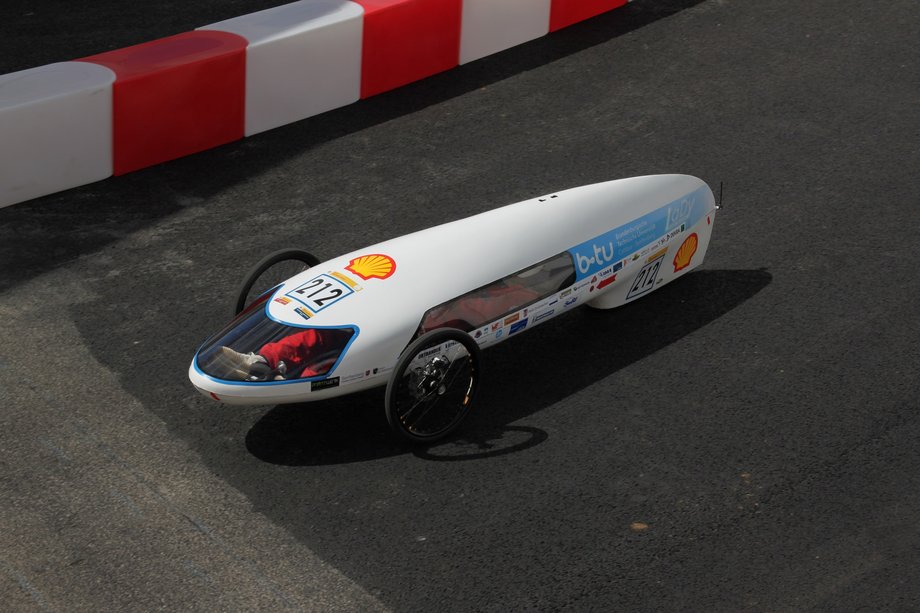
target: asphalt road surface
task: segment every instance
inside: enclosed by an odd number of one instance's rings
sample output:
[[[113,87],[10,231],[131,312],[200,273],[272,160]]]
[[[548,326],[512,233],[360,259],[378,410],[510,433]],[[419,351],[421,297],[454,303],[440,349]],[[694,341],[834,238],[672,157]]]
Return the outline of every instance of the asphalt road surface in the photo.
[[[13,611],[244,610],[912,611],[920,609],[920,425],[918,233],[920,229],[920,25],[914,0],[637,1],[623,9],[394,92],[185,159],[0,210],[0,607]],[[313,405],[227,407],[198,395],[185,373],[198,344],[225,321],[242,272],[271,249],[297,245],[324,257],[526,198],[595,181],[677,171],[725,185],[725,201],[703,269],[625,308],[605,313],[581,309],[485,353],[479,404],[456,438],[416,450],[395,441],[387,430],[380,390]],[[48,0],[0,4],[0,74],[164,36],[282,2],[93,2],[91,7]]]

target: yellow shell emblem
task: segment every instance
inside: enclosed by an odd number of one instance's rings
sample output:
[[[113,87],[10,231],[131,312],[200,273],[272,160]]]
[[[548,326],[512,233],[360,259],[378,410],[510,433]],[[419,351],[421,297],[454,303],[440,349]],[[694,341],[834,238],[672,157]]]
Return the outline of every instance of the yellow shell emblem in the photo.
[[[370,254],[353,259],[345,269],[355,274],[365,280],[373,278],[385,279],[391,276],[396,270],[396,263],[391,257],[381,254]]]
[[[698,237],[696,233],[692,233],[685,240],[678,250],[673,261],[675,273],[687,267],[690,263],[694,254],[696,253],[698,246]]]

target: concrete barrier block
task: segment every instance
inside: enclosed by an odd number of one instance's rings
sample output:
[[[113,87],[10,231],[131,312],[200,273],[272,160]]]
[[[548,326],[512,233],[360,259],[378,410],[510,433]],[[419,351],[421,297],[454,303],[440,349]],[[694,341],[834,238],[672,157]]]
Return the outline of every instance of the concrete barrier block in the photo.
[[[460,52],[460,63],[464,64],[540,37],[548,33],[549,28],[551,0],[504,0],[500,2],[493,0],[464,0],[463,4]]]
[[[112,174],[112,88],[116,76],[109,68],[78,62],[62,62],[0,76],[0,207],[104,179]]]
[[[365,9],[362,45],[362,73],[361,98],[366,98],[452,68],[459,64],[459,56],[462,0],[354,0]]]
[[[242,138],[244,133],[245,61],[246,40],[234,33],[197,31],[177,35],[81,59],[110,68],[116,75],[113,91],[114,174],[118,175],[214,147]]]
[[[245,132],[246,136],[281,126],[355,102],[360,97],[362,24],[363,8],[358,4],[345,0],[302,0],[296,2],[208,25],[198,29],[228,32],[241,36],[249,42],[246,51],[246,83]]]

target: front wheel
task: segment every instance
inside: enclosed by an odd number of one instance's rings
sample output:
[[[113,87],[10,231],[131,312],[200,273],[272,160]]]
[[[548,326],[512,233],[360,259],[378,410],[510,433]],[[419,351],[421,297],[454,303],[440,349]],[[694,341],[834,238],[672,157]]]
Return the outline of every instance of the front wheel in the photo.
[[[455,429],[469,412],[479,381],[481,349],[469,335],[459,330],[443,328],[426,333],[409,345],[400,357],[388,383],[386,394],[386,416],[393,431],[403,439],[416,443],[430,443],[445,437]]]
[[[319,260],[313,255],[303,250],[294,248],[288,248],[271,253],[255,265],[247,274],[240,286],[234,308],[234,316],[239,314],[258,297],[287,279],[301,272],[319,264]]]

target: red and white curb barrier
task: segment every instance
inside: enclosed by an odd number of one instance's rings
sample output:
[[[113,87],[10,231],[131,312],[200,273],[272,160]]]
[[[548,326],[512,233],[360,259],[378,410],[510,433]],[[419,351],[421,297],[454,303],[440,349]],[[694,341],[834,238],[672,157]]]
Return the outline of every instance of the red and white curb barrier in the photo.
[[[338,108],[506,49],[626,4],[628,0],[303,0],[204,26],[196,30],[76,60],[0,75],[0,207],[126,173],[197,152]]]

